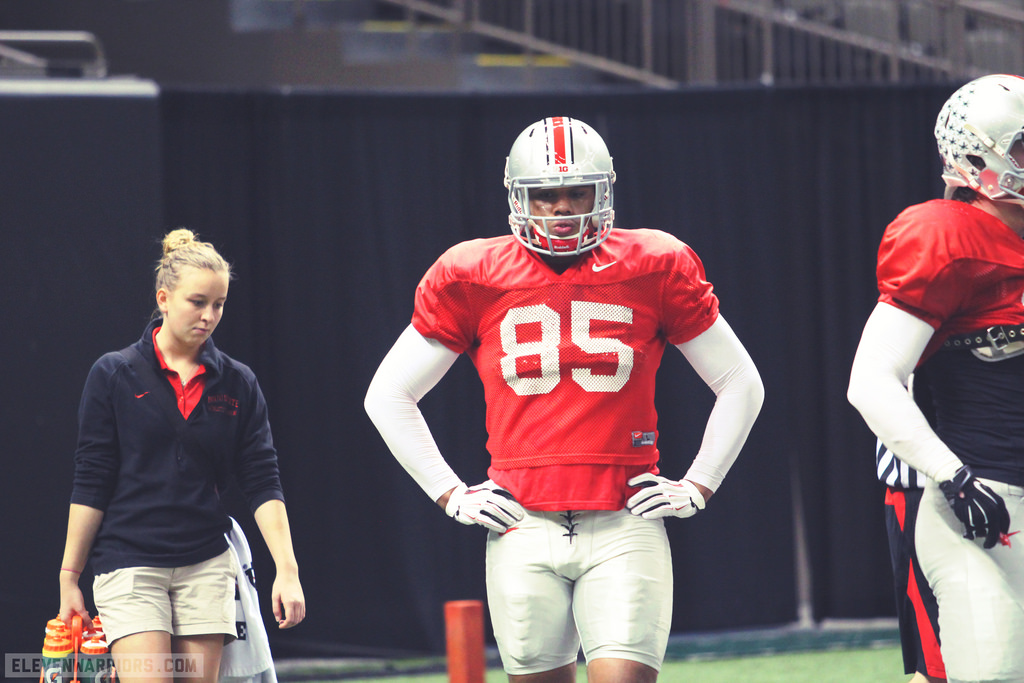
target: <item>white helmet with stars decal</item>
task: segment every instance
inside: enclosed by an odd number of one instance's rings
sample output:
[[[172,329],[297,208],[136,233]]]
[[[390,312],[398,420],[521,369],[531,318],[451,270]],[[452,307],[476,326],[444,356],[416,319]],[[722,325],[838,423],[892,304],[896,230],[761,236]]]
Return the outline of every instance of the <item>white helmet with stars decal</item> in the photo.
[[[961,87],[947,101],[939,113],[935,128],[935,135],[944,166],[942,177],[948,187],[969,187],[992,200],[1024,204],[1024,78],[1012,75],[994,74],[978,78]]]

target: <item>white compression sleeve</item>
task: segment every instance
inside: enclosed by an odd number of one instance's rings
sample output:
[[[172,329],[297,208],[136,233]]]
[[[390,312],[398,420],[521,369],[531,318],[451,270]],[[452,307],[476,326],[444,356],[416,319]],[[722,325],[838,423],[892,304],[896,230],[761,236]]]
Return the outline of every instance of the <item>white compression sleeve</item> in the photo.
[[[865,325],[853,363],[847,399],[860,413],[871,431],[899,458],[927,476],[938,481],[950,480],[962,463],[939,438],[928,424],[925,417],[906,389],[909,378],[934,332],[931,326],[918,318],[889,304],[878,303]]]
[[[438,342],[423,336],[410,325],[403,332],[381,363],[368,389],[364,402],[367,413],[395,457],[433,501],[462,482],[441,454],[417,403],[446,374],[459,355]]]
[[[695,338],[677,346],[697,373],[716,395],[716,400],[708,419],[701,446],[684,478],[703,485],[714,491],[718,488],[737,457],[762,406],[765,391],[760,376],[750,356],[723,317],[719,316],[712,326]]]

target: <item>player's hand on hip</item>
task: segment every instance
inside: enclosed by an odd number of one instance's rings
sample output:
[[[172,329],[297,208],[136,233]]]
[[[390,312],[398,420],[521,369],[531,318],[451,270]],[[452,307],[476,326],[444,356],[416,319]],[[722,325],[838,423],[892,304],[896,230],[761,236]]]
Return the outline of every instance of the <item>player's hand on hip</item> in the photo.
[[[642,488],[639,492],[630,497],[626,503],[627,508],[632,514],[648,519],[654,519],[671,516],[683,518],[691,517],[705,507],[705,498],[693,483],[687,480],[674,481],[651,473],[645,473],[632,478],[626,483],[630,486]]]
[[[463,482],[451,492],[445,510],[448,515],[463,524],[470,525],[480,525],[498,533],[504,533],[525,517],[525,511],[509,491],[499,487],[491,481],[469,488]]]
[[[992,548],[1009,532],[1010,518],[1004,500],[988,486],[976,478],[969,466],[963,465],[951,480],[940,482],[939,486],[957,517],[965,526],[964,539],[985,538],[983,545],[986,549]]]

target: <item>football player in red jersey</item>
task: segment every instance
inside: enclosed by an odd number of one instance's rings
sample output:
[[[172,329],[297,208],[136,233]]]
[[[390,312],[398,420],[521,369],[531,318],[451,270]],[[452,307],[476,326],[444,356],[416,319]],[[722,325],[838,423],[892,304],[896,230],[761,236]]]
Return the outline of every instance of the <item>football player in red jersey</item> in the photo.
[[[918,513],[915,542],[920,565],[937,598],[941,651],[949,681],[1023,681],[1024,673],[1024,540],[1016,536],[1024,516],[1024,240],[1024,78],[991,74],[969,82],[954,93],[940,110],[935,129],[948,198],[908,207],[886,228],[879,251],[877,270],[879,301],[866,323],[853,365],[848,396],[874,433],[903,461],[928,477]],[[934,413],[934,430],[906,389],[907,379],[916,368],[922,368]]]
[[[719,302],[693,249],[660,230],[612,230],[614,169],[605,142],[590,126],[569,117],[553,117],[531,124],[514,142],[505,164],[512,235],[467,241],[451,248],[428,270],[416,290],[413,320],[383,360],[369,388],[364,406],[393,453],[424,491],[458,522],[489,528],[486,565],[488,606],[503,665],[511,681],[574,683],[581,645],[592,683],[655,681],[663,659],[671,624],[672,566],[662,517],[688,517],[703,509],[735,460],[764,400],[761,379],[749,355],[719,312]],[[484,386],[490,464],[487,482],[468,487],[444,460],[416,404],[464,352],[474,362]],[[700,448],[682,481],[660,476],[654,396],[656,370],[666,345],[676,346],[717,396]]]

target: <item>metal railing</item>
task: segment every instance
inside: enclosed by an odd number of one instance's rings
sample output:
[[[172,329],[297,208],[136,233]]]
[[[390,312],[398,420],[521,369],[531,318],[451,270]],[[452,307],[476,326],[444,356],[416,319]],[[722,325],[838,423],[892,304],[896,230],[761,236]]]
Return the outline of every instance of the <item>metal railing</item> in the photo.
[[[78,31],[0,31],[0,77],[30,77],[35,78],[56,77],[79,78],[103,78],[107,76],[107,63],[101,43],[92,33]]]
[[[994,71],[1024,73],[1024,0],[377,0],[388,5],[403,7],[413,25],[425,18],[448,23],[464,31],[513,46],[528,54],[549,54],[621,79],[659,88],[674,88],[687,83],[822,83],[927,81],[968,78]]]

